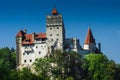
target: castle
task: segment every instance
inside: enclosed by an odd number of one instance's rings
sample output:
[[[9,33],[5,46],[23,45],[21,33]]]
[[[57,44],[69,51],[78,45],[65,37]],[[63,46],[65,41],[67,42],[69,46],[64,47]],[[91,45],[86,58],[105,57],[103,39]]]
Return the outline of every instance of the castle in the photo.
[[[98,53],[100,52],[100,43],[98,48],[96,47],[96,43],[91,30],[89,27],[88,30],[87,35],[84,44],[84,45],[83,49],[79,43],[79,39],[75,38],[66,38],[65,31],[64,23],[63,20],[62,15],[58,13],[58,11],[54,8],[51,13],[51,14],[46,16],[46,33],[37,33],[27,34],[27,31],[25,30],[21,30],[17,33],[16,38],[16,44],[17,60],[17,68],[23,68],[21,67],[31,66],[34,61],[38,58],[44,57],[50,55],[53,50],[61,50],[70,51],[74,51],[82,55],[83,56],[91,52]]]

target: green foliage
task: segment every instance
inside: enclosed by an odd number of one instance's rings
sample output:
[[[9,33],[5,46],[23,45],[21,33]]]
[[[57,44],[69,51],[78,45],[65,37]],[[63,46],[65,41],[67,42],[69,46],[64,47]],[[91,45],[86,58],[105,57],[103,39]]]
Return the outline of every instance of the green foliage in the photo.
[[[50,59],[46,57],[45,58],[41,58],[36,60],[36,62],[32,65],[35,65],[35,70],[37,73],[37,75],[40,79],[45,80],[47,77],[48,79],[48,73],[49,75],[48,71],[50,71],[51,67],[50,63]]]
[[[41,78],[43,77],[44,79],[48,78],[48,79],[52,78],[54,79],[63,80],[69,77],[73,77],[69,79],[75,78],[73,79],[77,80],[75,79],[80,79],[82,78],[81,73],[82,70],[81,65],[81,58],[79,54],[74,52],[66,52],[58,51],[54,51],[51,55],[50,57],[41,58],[39,59],[34,63],[36,72],[38,73]]]
[[[16,61],[16,57],[15,50],[12,50],[7,47],[5,48],[1,48],[0,51],[0,79],[3,80],[10,79],[10,76],[9,76],[11,69],[15,69],[16,63],[15,59]]]
[[[117,80],[119,80],[120,78],[120,64],[116,64],[115,69],[114,79]]]
[[[32,71],[28,68],[24,68],[21,70],[12,70],[10,74],[10,80],[38,80],[37,76],[34,74],[30,72]]]
[[[83,67],[85,71],[86,69],[87,73],[86,75],[88,80],[110,80],[114,78],[115,69],[114,71],[115,64],[114,61],[112,61],[108,60],[106,56],[102,54],[91,54],[93,53],[89,54],[85,56],[85,60],[83,64]]]
[[[24,68],[21,70],[16,70],[16,54],[14,48],[10,49],[7,47],[5,48],[1,48],[0,51],[0,80],[51,80],[49,79],[56,80],[80,80],[84,79],[89,80],[119,80],[120,78],[120,64],[115,64],[115,62],[111,60],[107,59],[107,58],[105,55],[101,54],[92,54],[92,53],[85,56],[84,60],[81,60],[81,56],[78,53],[72,52],[54,51],[50,56],[50,57],[41,58],[35,61],[36,62],[32,65],[35,67],[35,73],[32,73],[30,69],[28,68]]]

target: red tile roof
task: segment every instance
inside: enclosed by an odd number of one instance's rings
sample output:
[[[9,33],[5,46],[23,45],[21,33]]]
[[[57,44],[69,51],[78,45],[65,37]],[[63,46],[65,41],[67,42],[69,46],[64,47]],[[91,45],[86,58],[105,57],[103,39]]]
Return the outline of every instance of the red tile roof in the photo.
[[[55,9],[57,8],[54,8],[51,13],[54,14],[58,14],[57,10]]]
[[[25,38],[22,42],[23,46],[25,44],[33,44],[34,43],[34,39],[32,38],[32,34],[25,34]]]
[[[37,38],[46,38],[46,33],[38,33],[40,34],[36,34],[35,37],[35,38],[39,39]]]
[[[85,40],[85,44],[95,43],[95,40],[93,36],[92,32],[90,28],[88,28],[88,32]]]
[[[22,37],[22,31],[19,31],[16,36],[17,37]]]
[[[37,34],[33,33],[35,34],[29,34],[23,33],[25,32],[21,30],[17,33],[16,37],[22,37],[22,45],[29,44],[27,45],[34,44],[34,39],[45,39],[46,37],[46,33],[41,33]],[[33,36],[34,36],[34,37],[33,38]]]

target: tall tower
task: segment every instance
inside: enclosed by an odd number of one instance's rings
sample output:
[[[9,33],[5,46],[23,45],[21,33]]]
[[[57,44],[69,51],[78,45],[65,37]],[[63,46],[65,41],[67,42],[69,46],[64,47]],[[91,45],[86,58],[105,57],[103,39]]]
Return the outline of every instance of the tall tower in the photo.
[[[57,8],[54,8],[51,13],[50,15],[47,15],[46,20],[46,31],[48,42],[48,47],[52,49],[56,49],[55,48],[62,50],[64,49],[64,45],[65,35],[65,30],[63,21],[61,13],[60,15],[57,10],[55,9]]]
[[[22,33],[24,32],[20,31],[19,31],[16,36],[16,54],[17,52],[16,56],[17,54],[16,58],[17,56],[16,60],[17,66],[15,67],[19,68],[22,64],[22,49],[21,51],[22,47],[22,43],[21,45],[22,41]]]
[[[86,38],[84,44],[84,49],[87,50],[95,51],[96,50],[96,46],[95,39],[94,38],[91,30],[89,26]]]

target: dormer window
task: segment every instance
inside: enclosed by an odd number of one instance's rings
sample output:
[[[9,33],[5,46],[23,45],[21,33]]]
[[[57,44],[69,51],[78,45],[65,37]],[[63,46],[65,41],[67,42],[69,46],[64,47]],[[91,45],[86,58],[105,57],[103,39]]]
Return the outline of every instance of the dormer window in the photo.
[[[30,39],[27,39],[24,41],[29,42],[30,42]]]

